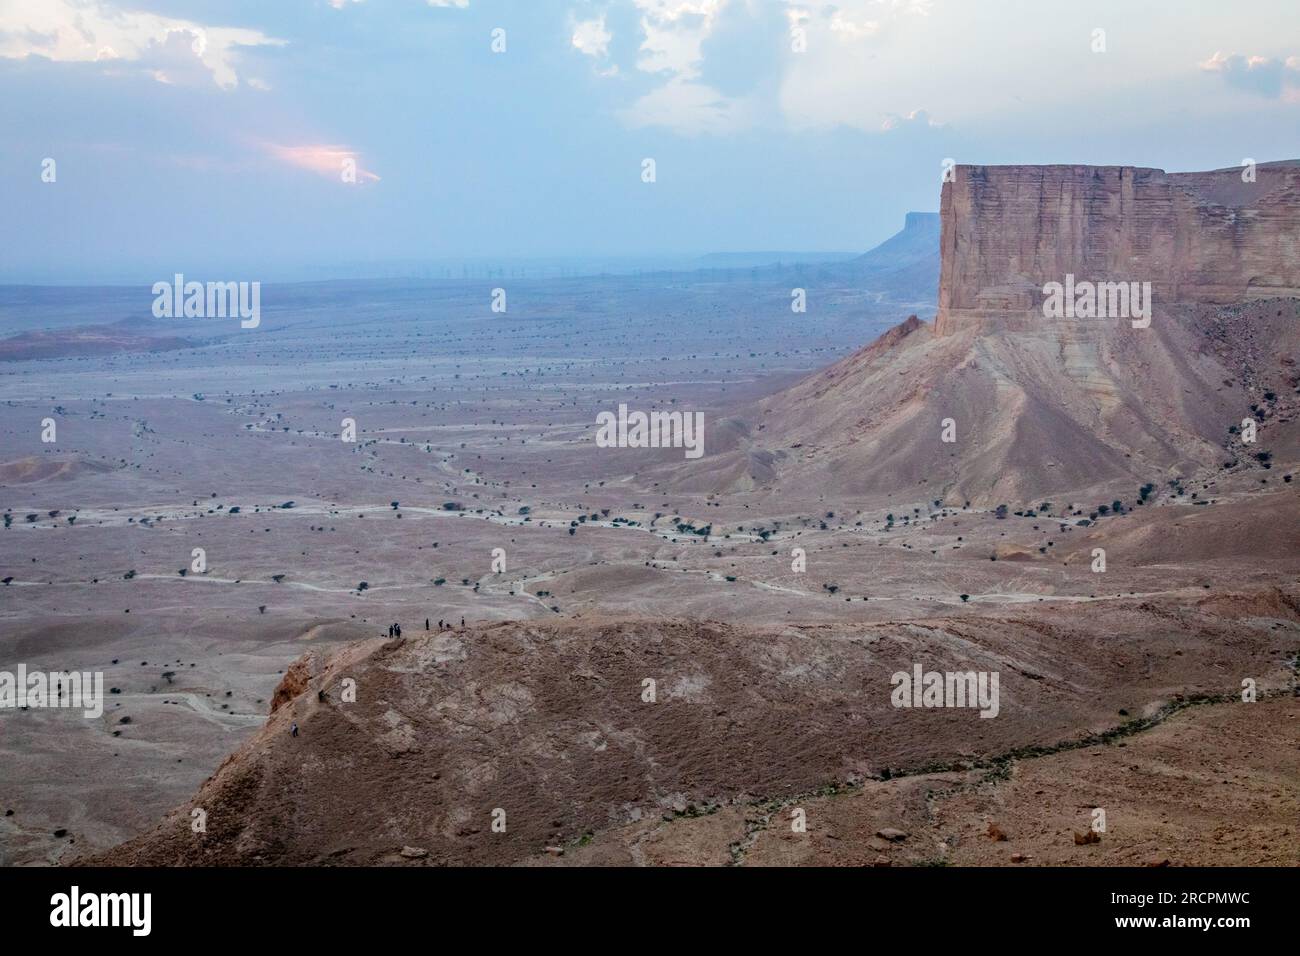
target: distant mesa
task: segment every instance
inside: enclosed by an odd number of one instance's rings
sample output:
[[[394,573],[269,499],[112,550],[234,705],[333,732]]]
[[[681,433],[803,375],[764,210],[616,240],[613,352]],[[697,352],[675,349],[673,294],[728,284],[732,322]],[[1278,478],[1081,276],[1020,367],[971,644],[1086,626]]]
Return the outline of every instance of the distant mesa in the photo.
[[[932,313],[937,300],[940,268],[940,214],[927,212],[908,212],[903,229],[871,250],[846,262],[827,267],[827,271],[833,278],[851,282],[867,292],[880,294],[884,301],[906,303],[910,309],[927,316]]]
[[[828,284],[838,288],[851,285],[863,296],[878,302],[903,304],[910,309],[930,316],[937,300],[940,265],[940,217],[938,213],[910,212],[906,215],[903,229],[864,254],[775,252],[735,253],[717,253],[702,257],[698,261],[704,268],[756,268],[766,271],[795,268],[811,284]]]
[[[941,217],[939,213],[921,212],[910,212],[905,215],[904,229],[867,252],[850,261],[848,265],[858,272],[864,274],[896,272],[919,264],[933,263],[937,274],[939,243],[941,232]]]

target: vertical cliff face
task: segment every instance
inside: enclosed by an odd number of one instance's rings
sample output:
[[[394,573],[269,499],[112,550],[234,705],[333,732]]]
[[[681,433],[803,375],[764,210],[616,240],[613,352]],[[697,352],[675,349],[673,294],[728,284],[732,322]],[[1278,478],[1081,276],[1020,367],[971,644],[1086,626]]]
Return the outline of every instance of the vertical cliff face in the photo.
[[[761,402],[739,447],[710,456],[710,472],[692,471],[715,492],[773,483],[886,502],[906,488],[925,499],[992,504],[1065,496],[1103,502],[1147,484],[1163,486],[1196,476],[1214,489],[1263,487],[1271,469],[1300,459],[1300,162],[1260,165],[1252,182],[1237,169],[1175,175],[1131,167],[956,167],[956,180],[943,187],[939,310],[934,327],[913,318],[861,351]],[[1101,306],[1100,285],[1151,284],[1139,309],[1112,311],[1125,296],[1107,294],[1107,309],[1044,311],[1046,284],[1070,285],[1068,277],[1096,287],[1094,305]],[[1260,438],[1247,446],[1239,434],[1244,418],[1254,418]],[[947,419],[956,427],[955,441],[941,442],[938,428]]]
[[[941,337],[969,327],[991,331],[1041,325],[1045,283],[1066,281],[1067,274],[1088,282],[1150,282],[1155,309],[1176,304],[1238,304],[1252,299],[1300,295],[1300,164],[1289,162],[1256,166],[1254,181],[1244,181],[1242,169],[1177,174],[1137,167],[1049,166],[959,166],[942,191],[941,279],[936,331]]]

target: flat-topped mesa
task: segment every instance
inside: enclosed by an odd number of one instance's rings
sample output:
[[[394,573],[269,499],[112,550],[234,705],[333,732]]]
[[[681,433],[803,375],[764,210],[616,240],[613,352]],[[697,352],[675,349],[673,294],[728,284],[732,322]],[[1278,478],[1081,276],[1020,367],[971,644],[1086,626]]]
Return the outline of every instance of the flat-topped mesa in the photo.
[[[942,185],[941,272],[936,333],[942,337],[973,325],[982,330],[1031,329],[1044,323],[1044,286],[1052,282],[1149,283],[1156,311],[1171,303],[1235,304],[1253,299],[1300,295],[1300,161],[1290,161],[1239,168],[1172,174],[1156,169],[1121,166],[956,166],[953,179]]]
[[[905,222],[904,231],[923,230],[930,228],[935,220],[938,218],[937,214],[930,212],[921,212],[914,211],[905,213]]]

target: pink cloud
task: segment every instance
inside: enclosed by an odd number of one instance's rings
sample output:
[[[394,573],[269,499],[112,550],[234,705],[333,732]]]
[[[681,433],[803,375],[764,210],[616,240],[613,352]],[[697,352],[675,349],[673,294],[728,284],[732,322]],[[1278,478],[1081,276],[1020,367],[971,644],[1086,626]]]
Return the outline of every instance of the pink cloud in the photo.
[[[290,146],[267,143],[267,149],[273,157],[290,165],[347,183],[352,182],[358,183],[377,182],[380,177],[362,166],[356,151],[344,146],[317,144]]]

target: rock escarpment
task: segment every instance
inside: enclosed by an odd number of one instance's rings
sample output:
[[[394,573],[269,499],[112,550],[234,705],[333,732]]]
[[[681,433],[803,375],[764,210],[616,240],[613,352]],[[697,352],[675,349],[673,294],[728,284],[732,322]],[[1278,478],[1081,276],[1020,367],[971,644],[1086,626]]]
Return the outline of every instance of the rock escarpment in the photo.
[[[698,464],[669,477],[676,487],[705,492],[743,492],[762,487],[787,496],[807,488],[878,507],[909,491],[921,501],[994,505],[1056,495],[1105,495],[1197,477],[1210,484],[1226,477],[1243,488],[1262,483],[1271,464],[1289,466],[1300,454],[1300,163],[1257,166],[1253,183],[1239,170],[1178,174],[1128,167],[1052,166],[958,167],[942,194],[942,274],[935,325],[910,320],[858,352],[759,403],[742,417],[748,425]],[[1074,309],[1047,317],[1045,285],[1073,282],[1096,285],[1095,314]],[[1128,293],[1133,282],[1143,289],[1141,310],[1102,309],[1102,284]],[[1245,419],[1254,419],[1259,439],[1247,445],[1239,436]]]
[[[1300,295],[1300,165],[1289,162],[1255,166],[1253,178],[1245,168],[1174,174],[1155,169],[1120,166],[958,166],[942,191],[941,277],[937,334],[946,336],[972,324],[982,328],[1031,328],[1042,322],[1043,285],[1064,280],[1067,274],[1092,282],[1150,282],[1157,310],[1177,304],[1237,304],[1254,299]]]

